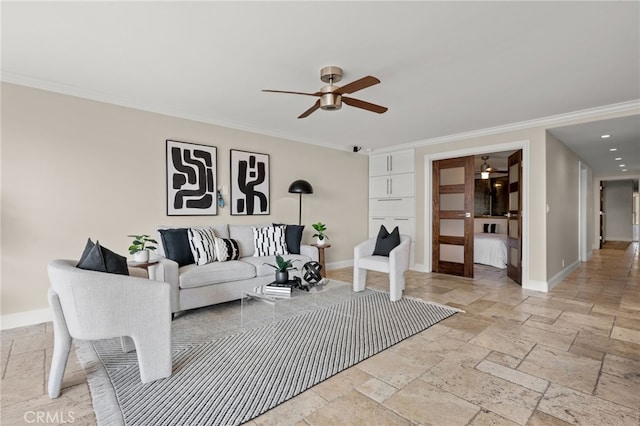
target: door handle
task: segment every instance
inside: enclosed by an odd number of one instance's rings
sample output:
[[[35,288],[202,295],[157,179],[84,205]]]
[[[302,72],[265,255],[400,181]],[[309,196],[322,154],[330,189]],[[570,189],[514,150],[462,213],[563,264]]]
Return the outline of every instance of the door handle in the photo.
[[[471,217],[471,213],[467,212],[466,213],[458,214],[459,217],[464,217],[469,218]]]

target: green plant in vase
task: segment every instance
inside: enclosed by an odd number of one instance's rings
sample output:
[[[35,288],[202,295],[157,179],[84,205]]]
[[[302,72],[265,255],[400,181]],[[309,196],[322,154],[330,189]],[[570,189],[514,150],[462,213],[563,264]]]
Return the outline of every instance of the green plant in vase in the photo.
[[[151,244],[157,244],[157,241],[146,234],[140,235],[128,235],[128,237],[135,238],[129,247],[129,253],[134,256],[134,261],[139,262],[147,262],[149,259],[149,254],[151,250],[156,250],[157,247]]]
[[[265,263],[262,265],[267,265],[273,267],[276,271],[276,283],[281,284],[286,284],[289,279],[289,270],[297,270],[297,268],[293,266],[293,262],[298,260],[286,260],[280,255],[276,255],[276,264]]]
[[[326,229],[327,229],[326,225],[320,222],[311,225],[316,232],[317,233],[312,236],[316,238],[317,238],[317,245],[325,245],[329,237],[325,234]]]

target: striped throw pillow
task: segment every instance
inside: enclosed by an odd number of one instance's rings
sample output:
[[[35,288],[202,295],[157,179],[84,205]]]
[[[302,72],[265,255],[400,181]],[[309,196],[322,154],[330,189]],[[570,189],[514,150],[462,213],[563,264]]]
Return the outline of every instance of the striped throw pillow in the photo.
[[[261,228],[252,228],[254,240],[255,257],[266,256],[284,255],[289,254],[286,244],[285,231],[285,226],[269,226]]]
[[[238,260],[240,252],[238,242],[233,239],[215,238],[215,249],[216,257],[217,261],[222,262],[233,260]]]
[[[215,236],[213,228],[189,228],[188,232],[190,248],[193,255],[194,260],[197,265],[204,265],[212,262],[216,260],[215,251]]]

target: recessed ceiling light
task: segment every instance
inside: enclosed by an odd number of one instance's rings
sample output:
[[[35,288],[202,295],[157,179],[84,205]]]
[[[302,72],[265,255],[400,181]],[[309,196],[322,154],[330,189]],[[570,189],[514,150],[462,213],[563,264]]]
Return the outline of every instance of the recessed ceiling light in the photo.
[[[622,172],[627,172],[627,169],[622,169]]]
[[[617,148],[610,148],[609,151],[613,152],[617,151]]]
[[[607,134],[603,134],[605,135],[601,135],[602,140],[603,139],[606,139],[611,137],[611,135]]]
[[[624,164],[620,164],[619,167],[626,167],[626,165]]]
[[[622,158],[620,157],[616,157],[615,160],[618,161],[622,160]]]

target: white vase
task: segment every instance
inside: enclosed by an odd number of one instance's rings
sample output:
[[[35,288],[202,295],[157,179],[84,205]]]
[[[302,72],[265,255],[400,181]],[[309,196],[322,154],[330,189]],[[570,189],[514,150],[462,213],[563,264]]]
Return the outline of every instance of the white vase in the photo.
[[[143,250],[135,253],[134,254],[134,261],[137,262],[148,262],[149,260],[149,250]]]
[[[317,240],[316,244],[320,246],[324,246],[326,243],[326,237],[325,239],[321,239],[318,237],[317,236]]]

